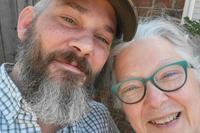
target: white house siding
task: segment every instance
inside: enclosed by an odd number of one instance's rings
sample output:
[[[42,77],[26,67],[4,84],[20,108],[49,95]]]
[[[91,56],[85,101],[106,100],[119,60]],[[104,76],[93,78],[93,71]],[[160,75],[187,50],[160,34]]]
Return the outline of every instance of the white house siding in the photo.
[[[192,18],[195,19],[199,20],[200,18],[200,0],[195,0],[194,11],[193,9],[193,14]]]

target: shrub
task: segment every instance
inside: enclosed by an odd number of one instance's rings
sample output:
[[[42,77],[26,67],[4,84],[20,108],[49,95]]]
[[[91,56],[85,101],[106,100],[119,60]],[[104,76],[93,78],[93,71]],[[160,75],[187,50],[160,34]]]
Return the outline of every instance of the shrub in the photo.
[[[189,17],[185,17],[184,20],[185,24],[184,25],[189,32],[193,35],[196,36],[200,36],[200,20],[195,21],[197,20],[190,20]]]

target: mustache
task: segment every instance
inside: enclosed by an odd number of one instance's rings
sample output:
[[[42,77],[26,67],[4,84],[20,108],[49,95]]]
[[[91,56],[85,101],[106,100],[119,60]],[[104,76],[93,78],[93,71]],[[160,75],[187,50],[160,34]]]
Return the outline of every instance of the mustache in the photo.
[[[88,75],[88,76],[92,74],[92,70],[91,67],[86,58],[78,56],[75,52],[71,51],[54,51],[54,52],[49,54],[46,59],[47,63],[48,64],[52,63],[51,62],[56,60],[57,59],[64,61],[65,61],[70,64],[70,63],[75,62],[77,63],[76,67],[81,71],[87,75]]]

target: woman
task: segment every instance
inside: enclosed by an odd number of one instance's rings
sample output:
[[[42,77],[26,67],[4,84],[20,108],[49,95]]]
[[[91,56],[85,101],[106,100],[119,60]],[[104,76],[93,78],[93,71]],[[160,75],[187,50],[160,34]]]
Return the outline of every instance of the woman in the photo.
[[[158,18],[156,19],[140,22],[135,38],[131,42],[122,44],[118,46],[113,50],[112,57],[114,60],[114,64],[112,64],[114,71],[114,85],[112,88],[112,92],[117,96],[120,101],[122,109],[126,115],[128,120],[133,128],[138,133],[200,133],[200,125],[199,127],[200,119],[200,74],[199,70],[200,62],[200,54],[197,50],[197,45],[193,43],[182,28],[168,20]]]

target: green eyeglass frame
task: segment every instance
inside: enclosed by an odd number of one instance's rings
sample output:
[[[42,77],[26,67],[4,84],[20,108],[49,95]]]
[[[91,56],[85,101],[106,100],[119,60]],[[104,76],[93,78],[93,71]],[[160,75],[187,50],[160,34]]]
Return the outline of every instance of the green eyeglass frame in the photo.
[[[115,94],[120,100],[121,101],[124,103],[129,104],[134,104],[140,102],[145,96],[147,88],[146,85],[149,80],[154,86],[155,86],[162,91],[167,92],[172,92],[177,90],[183,87],[187,79],[187,68],[191,67],[192,66],[188,64],[187,61],[183,60],[175,62],[174,62],[170,64],[168,64],[159,68],[150,76],[146,78],[142,78],[134,77],[128,79],[120,82],[115,85],[111,88],[113,94]],[[157,85],[155,81],[154,80],[155,75],[165,68],[171,66],[175,66],[173,65],[181,66],[183,69],[185,73],[185,78],[183,82],[179,87],[172,90],[167,90],[163,89]],[[144,93],[141,98],[133,102],[125,101],[119,96],[118,92],[121,86],[125,83],[130,81],[132,80],[136,80],[141,81],[142,84],[143,82],[144,88]]]

